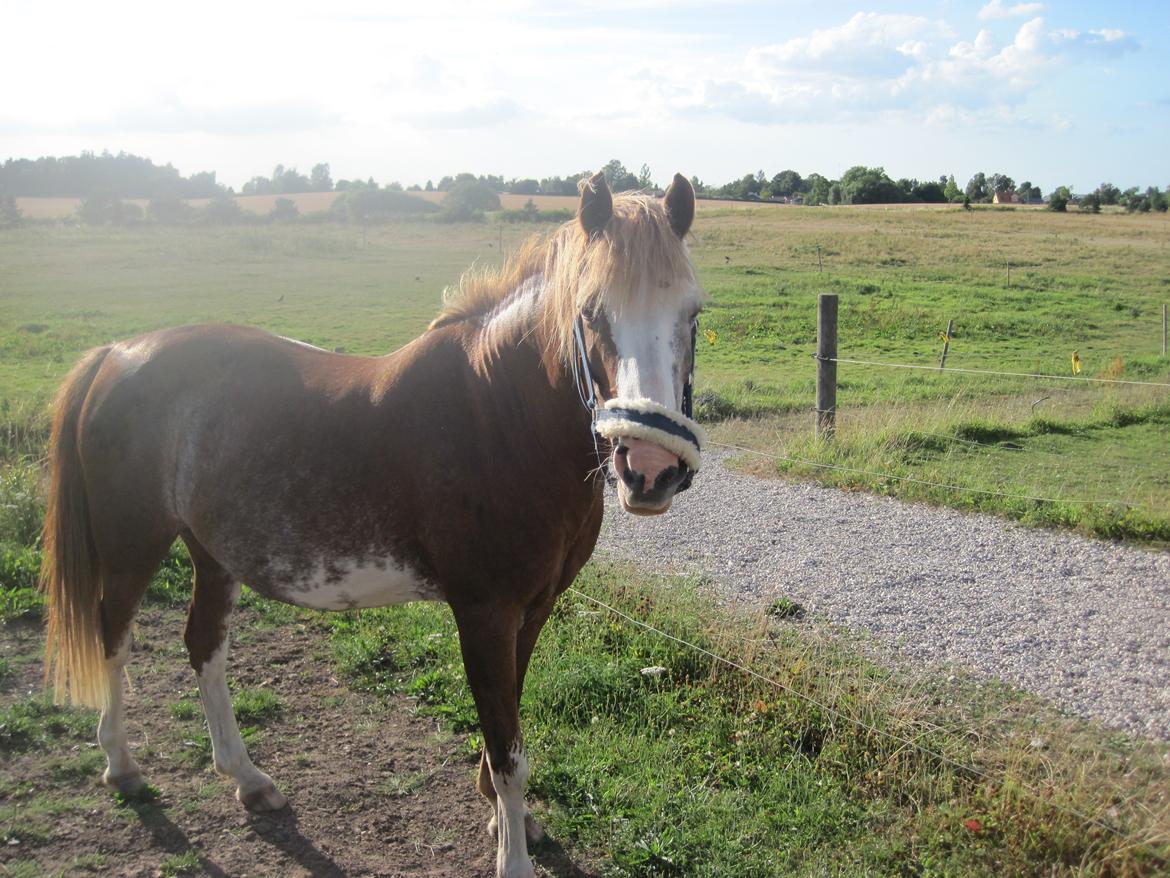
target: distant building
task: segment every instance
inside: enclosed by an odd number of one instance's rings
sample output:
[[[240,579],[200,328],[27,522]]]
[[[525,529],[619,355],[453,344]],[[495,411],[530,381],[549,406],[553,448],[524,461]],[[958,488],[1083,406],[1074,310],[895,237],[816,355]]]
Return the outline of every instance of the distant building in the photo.
[[[992,201],[993,204],[1015,204],[1020,203],[1014,192],[1010,190],[995,191]]]

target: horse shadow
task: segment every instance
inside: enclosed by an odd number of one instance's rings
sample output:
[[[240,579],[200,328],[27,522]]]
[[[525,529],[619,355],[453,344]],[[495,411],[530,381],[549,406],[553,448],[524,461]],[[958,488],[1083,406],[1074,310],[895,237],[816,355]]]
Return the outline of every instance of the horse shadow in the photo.
[[[171,854],[182,854],[193,850],[197,855],[202,873],[210,878],[233,878],[229,874],[204,855],[197,844],[193,842],[185,832],[168,817],[157,796],[148,795],[140,798],[127,798],[120,801],[120,807],[132,812],[136,815],[141,826],[150,833],[155,846]]]
[[[278,848],[316,878],[349,878],[350,874],[316,846],[313,841],[299,831],[296,811],[290,807],[274,813],[250,815],[249,824],[256,834],[270,844]],[[583,869],[574,862],[571,856],[558,841],[546,835],[531,853],[534,862],[553,878],[600,878],[600,873]]]

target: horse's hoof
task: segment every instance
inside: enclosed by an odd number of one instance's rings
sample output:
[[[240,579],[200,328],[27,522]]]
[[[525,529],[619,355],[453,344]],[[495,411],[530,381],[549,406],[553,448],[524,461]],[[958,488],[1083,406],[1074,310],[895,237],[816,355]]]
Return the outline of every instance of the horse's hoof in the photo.
[[[109,768],[102,775],[102,782],[123,796],[132,797],[140,793],[146,788],[147,784],[141,773],[137,770],[113,776],[110,775]]]
[[[497,816],[493,814],[493,815],[489,820],[487,826],[487,834],[494,839],[498,837],[498,823]]]
[[[254,812],[267,812],[280,810],[288,806],[288,799],[270,782],[266,785],[246,792],[242,787],[237,789],[237,798],[247,810]]]

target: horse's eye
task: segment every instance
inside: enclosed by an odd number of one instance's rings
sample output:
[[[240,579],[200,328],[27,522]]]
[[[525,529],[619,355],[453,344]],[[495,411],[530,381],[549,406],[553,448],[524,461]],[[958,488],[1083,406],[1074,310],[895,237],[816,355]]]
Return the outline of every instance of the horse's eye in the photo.
[[[591,306],[587,306],[581,310],[581,315],[585,322],[591,325],[595,324],[599,318],[599,313]]]

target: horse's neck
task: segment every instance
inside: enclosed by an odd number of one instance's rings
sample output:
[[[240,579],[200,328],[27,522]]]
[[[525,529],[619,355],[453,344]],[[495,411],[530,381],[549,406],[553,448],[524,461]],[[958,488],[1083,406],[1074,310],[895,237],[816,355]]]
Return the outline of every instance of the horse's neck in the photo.
[[[572,447],[579,445],[588,448],[589,454],[584,460],[578,460],[586,473],[599,465],[593,444],[590,417],[582,404],[568,364],[549,350],[546,335],[539,325],[544,282],[540,274],[529,278],[495,307],[483,320],[480,342],[488,371],[511,375],[512,379],[495,391],[522,394],[522,405],[533,413],[533,418],[557,445]]]

